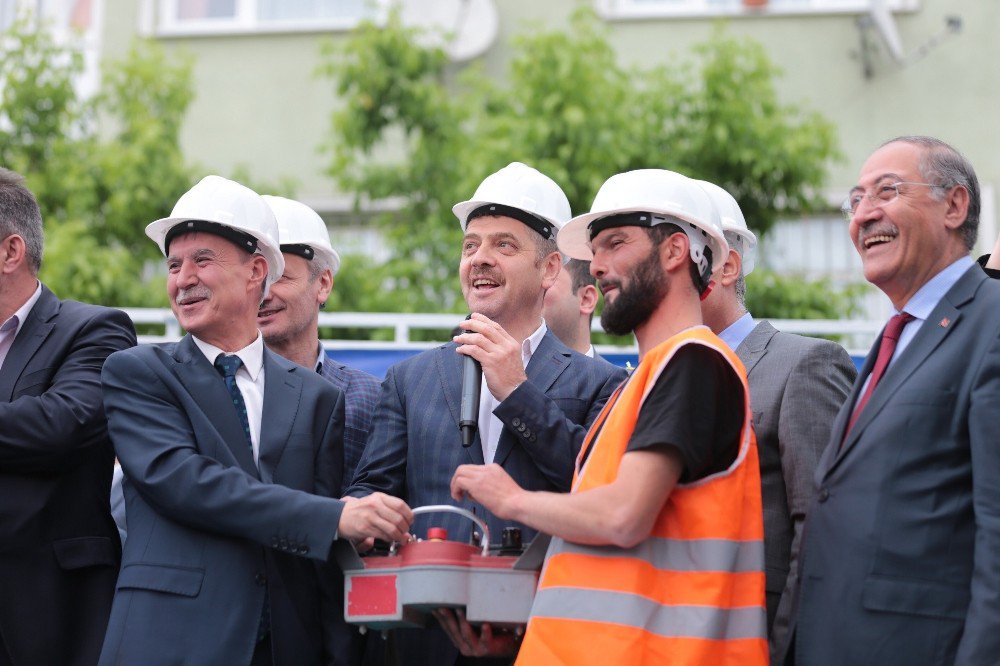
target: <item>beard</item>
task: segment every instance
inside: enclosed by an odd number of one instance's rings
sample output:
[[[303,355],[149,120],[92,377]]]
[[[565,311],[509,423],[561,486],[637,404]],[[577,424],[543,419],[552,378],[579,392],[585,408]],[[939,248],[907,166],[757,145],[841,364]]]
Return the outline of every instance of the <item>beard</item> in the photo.
[[[618,287],[618,292],[613,301],[606,302],[601,315],[601,324],[606,332],[613,335],[624,335],[632,332],[648,321],[666,294],[668,287],[668,279],[660,263],[659,253],[654,248],[647,257],[635,266],[628,276],[627,284],[620,281],[601,281],[602,290],[607,285]]]

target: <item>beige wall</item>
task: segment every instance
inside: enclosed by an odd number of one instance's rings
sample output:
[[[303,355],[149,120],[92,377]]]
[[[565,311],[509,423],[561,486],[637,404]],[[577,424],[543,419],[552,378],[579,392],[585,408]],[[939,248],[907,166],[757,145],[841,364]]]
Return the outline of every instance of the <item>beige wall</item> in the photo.
[[[947,39],[924,58],[901,67],[882,54],[876,54],[874,77],[865,79],[858,56],[859,38],[855,15],[825,15],[731,18],[729,30],[761,41],[785,73],[779,84],[784,100],[820,110],[838,126],[845,162],[832,167],[829,185],[831,197],[848,190],[865,155],[882,140],[903,133],[924,133],[941,137],[968,154],[986,184],[1000,182],[1000,146],[996,110],[1000,104],[1000,41],[995,34],[1000,18],[1000,3],[995,0],[921,0],[918,11],[895,15],[904,47],[912,51],[943,29],[945,14],[960,14],[964,24],[961,34]],[[162,39],[171,48],[182,48],[196,55],[196,95],[182,136],[187,155],[210,170],[227,172],[240,163],[248,165],[258,181],[293,176],[300,184],[299,197],[315,201],[337,198],[332,182],[322,173],[326,160],[317,150],[328,133],[329,115],[336,102],[330,81],[315,76],[322,41],[343,38],[343,33],[329,35],[289,34]],[[642,21],[608,21],[610,38],[624,62],[641,65],[667,61],[710,34],[711,19],[654,19]],[[487,73],[502,77],[512,35],[535,26],[562,27],[576,4],[573,0],[496,0],[500,15],[500,39],[484,57]],[[135,0],[106,0],[105,53],[121,54],[139,24]],[[995,233],[990,221],[986,231]]]

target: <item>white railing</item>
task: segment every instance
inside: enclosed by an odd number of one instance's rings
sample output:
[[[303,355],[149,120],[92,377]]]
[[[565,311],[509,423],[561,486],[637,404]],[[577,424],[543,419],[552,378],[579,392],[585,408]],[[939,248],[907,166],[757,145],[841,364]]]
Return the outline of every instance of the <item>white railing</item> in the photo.
[[[392,341],[323,339],[324,347],[331,349],[422,349],[432,347],[447,339],[446,335],[441,336],[438,342],[411,341],[411,333],[416,330],[430,330],[449,331],[462,320],[461,314],[377,313],[321,312],[319,316],[320,327],[366,329],[371,330],[392,329],[393,337]],[[885,323],[881,321],[861,320],[816,320],[769,320],[777,329],[791,333],[814,336],[842,336],[845,348],[854,355],[864,355]],[[137,325],[153,325],[162,327],[162,333],[139,335],[139,341],[147,343],[175,341],[182,336],[182,329],[171,311],[166,308],[122,308]],[[633,347],[598,346],[598,350],[604,353],[635,351]],[[596,318],[592,329],[598,333],[602,330]]]

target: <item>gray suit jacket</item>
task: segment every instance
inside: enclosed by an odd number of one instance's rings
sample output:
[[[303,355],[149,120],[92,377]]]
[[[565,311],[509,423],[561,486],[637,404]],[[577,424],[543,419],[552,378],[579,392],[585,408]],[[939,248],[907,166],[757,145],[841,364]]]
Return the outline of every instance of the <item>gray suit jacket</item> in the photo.
[[[848,419],[865,377],[871,372],[877,349],[870,353],[847,403],[842,408],[816,474],[818,493],[806,521],[800,564],[800,584],[794,628],[796,663],[820,666],[858,665],[995,664],[1000,657],[1000,462],[996,421],[1000,411],[1000,286],[974,265],[951,288],[887,371],[854,426],[841,444]]]
[[[829,440],[833,422],[857,374],[854,364],[845,350],[834,342],[779,332],[768,321],[760,321],[735,351],[747,370],[760,467],[764,517],[767,614],[773,664],[787,636],[792,593],[795,587],[797,558],[805,515],[815,493],[813,478],[818,460]]]
[[[169,348],[142,346],[110,356],[102,374],[110,434],[123,469],[129,532],[100,664],[249,664],[267,590],[270,605],[272,649],[276,665],[324,663],[347,648],[350,635],[343,622],[341,575],[325,563],[337,530],[342,504],[336,497],[341,486],[344,401],[342,393],[315,373],[264,350],[265,383],[258,466],[255,462],[232,401],[219,374],[188,336]]]

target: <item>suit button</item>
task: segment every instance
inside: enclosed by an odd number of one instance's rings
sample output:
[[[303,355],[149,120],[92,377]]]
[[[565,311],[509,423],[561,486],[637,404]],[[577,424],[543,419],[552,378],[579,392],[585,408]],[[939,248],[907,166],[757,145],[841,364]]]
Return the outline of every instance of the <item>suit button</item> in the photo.
[[[301,545],[303,546],[300,546],[297,552],[301,555],[307,555],[309,551],[309,547],[305,545]]]
[[[536,435],[532,434],[531,435],[529,438],[529,441],[532,442],[536,442],[537,440],[537,439]]]
[[[271,541],[271,544],[273,548],[278,548],[280,544],[278,537],[273,537]]]
[[[285,539],[281,539],[280,542],[280,548],[287,551],[289,545],[287,540]]]
[[[522,433],[524,433],[527,429],[526,425],[522,423],[521,423],[516,426],[518,431]]]
[[[820,489],[818,495],[818,499],[821,503],[826,501],[829,497],[829,492],[827,488],[824,487]]]
[[[253,579],[258,586],[262,586],[266,585],[266,576],[264,573],[258,572]]]
[[[521,421],[520,419],[516,417],[512,419],[511,424],[512,426],[516,428],[521,425]]]

